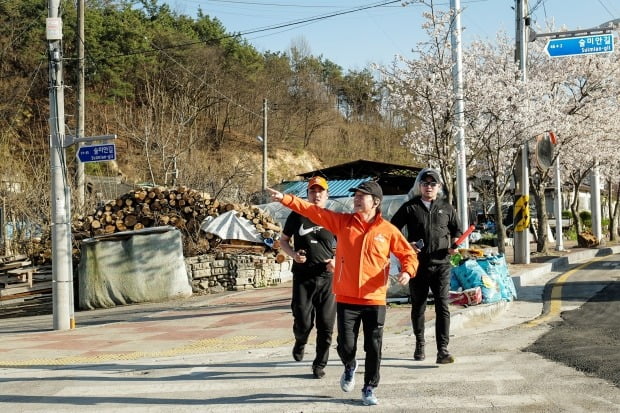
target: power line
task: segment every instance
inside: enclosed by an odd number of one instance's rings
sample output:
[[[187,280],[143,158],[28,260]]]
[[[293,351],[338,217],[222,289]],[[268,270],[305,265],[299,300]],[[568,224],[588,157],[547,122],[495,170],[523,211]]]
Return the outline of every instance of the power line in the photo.
[[[532,14],[542,5],[544,9],[544,6],[545,0],[538,0],[531,8],[530,6],[529,13]]]
[[[612,18],[616,18],[616,17],[602,1],[603,0],[598,0],[598,1],[603,8],[607,11]]]
[[[35,70],[31,75],[31,81],[26,92],[24,95],[22,100],[18,106],[16,113],[21,113],[21,109],[25,106],[25,102],[30,93],[33,88],[35,81],[37,78],[41,68],[45,61],[41,60],[39,64]],[[17,116],[14,116],[8,126],[11,130],[15,131],[14,124],[17,120]]]
[[[122,54],[105,56],[98,60],[126,57],[134,55],[156,53],[163,50],[182,48],[205,43],[215,43],[227,39],[234,38],[282,29],[287,29],[276,32],[279,33],[289,30],[294,27],[305,26],[320,21],[339,16],[358,12],[380,7],[386,7],[391,6],[397,3],[402,3],[402,0],[389,0],[360,6],[331,13],[324,14],[277,24],[250,29],[206,40],[202,40],[184,43],[176,44],[155,49],[144,49]],[[218,0],[216,1],[244,4],[254,4],[251,2],[246,2],[239,0]],[[489,0],[471,0],[465,3],[484,2]],[[267,5],[266,3],[256,3],[256,4]],[[271,5],[283,5],[274,3]]]
[[[243,35],[253,34],[259,32],[267,30],[272,30],[304,23],[315,22],[315,21],[324,20],[329,18],[361,11],[383,6],[396,3],[399,3],[403,0],[393,0],[391,1],[383,2],[376,4],[361,6],[357,8],[340,11],[312,17],[306,19],[289,22],[266,27],[264,28],[251,29],[240,33]]]
[[[330,7],[334,8],[338,6],[316,5],[301,5],[297,4],[277,3],[254,2],[250,1],[232,0],[209,0],[212,2],[227,3],[248,5],[269,6],[287,7],[304,8],[326,8]]]
[[[207,40],[203,40],[167,46],[159,49],[149,49],[136,51],[123,54],[107,56],[98,60],[114,58],[125,57],[140,54],[156,53],[160,50],[182,48],[198,44],[216,42],[230,38],[234,38],[242,36],[280,29],[304,24],[310,24],[319,21],[347,14],[355,13],[361,11],[393,4],[401,2],[403,0],[390,0],[366,5],[331,13],[311,17],[278,24],[251,29]]]

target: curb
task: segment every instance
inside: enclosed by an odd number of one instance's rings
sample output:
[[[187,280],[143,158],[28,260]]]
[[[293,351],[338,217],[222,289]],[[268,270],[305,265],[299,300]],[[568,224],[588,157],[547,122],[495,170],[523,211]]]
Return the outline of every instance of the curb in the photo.
[[[464,327],[464,325],[473,320],[489,320],[505,312],[510,307],[512,302],[507,302],[502,300],[495,303],[483,304],[464,308],[452,313],[450,317],[450,329],[459,329]],[[429,327],[432,327],[432,331],[434,331],[434,320],[431,326],[425,328],[426,332],[429,333]]]
[[[569,266],[577,262],[596,257],[606,256],[620,253],[620,245],[595,249],[586,249],[574,252],[570,252],[566,255],[553,259],[548,262],[539,264],[535,267],[530,269],[520,271],[511,277],[517,289],[523,286],[529,285],[531,281],[551,272],[558,272],[566,270]]]

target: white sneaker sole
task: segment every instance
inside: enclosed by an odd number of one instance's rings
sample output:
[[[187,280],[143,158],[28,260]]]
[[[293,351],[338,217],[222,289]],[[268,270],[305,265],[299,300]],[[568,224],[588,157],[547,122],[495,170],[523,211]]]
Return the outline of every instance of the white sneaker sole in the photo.
[[[350,392],[354,389],[355,385],[355,374],[358,367],[358,364],[356,360],[355,368],[354,368],[351,381],[346,381],[345,378],[345,372],[343,372],[340,380],[340,384],[342,391],[346,392]]]

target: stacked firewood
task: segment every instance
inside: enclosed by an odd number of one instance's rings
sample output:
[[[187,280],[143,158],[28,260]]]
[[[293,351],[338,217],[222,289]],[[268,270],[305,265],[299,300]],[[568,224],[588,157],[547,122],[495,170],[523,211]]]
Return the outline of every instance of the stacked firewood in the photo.
[[[272,238],[281,230],[272,218],[257,207],[243,204],[222,203],[206,194],[183,186],[176,189],[169,189],[158,187],[133,190],[98,208],[93,213],[78,218],[73,224],[74,239],[78,240],[104,234],[168,225],[178,228],[184,235],[184,253],[188,256],[204,253],[226,242],[210,234],[201,234],[200,225],[208,215],[214,217],[231,210],[237,210],[239,215],[250,221],[264,238]]]

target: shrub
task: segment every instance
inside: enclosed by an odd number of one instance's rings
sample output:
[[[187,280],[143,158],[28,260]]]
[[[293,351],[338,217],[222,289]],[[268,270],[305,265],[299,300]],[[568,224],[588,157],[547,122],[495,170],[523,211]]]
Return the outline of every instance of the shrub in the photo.
[[[604,232],[608,232],[609,230],[610,221],[608,218],[604,218],[602,219],[601,220],[601,225],[602,229]]]
[[[476,243],[476,244],[492,246],[497,246],[498,241],[497,238],[497,234],[489,233],[483,233],[480,239]]]
[[[572,227],[570,227],[570,228],[564,231],[563,232],[563,236],[568,240],[577,240],[577,235],[574,228]]]
[[[579,212],[579,216],[585,228],[586,227],[591,228],[592,224],[591,221],[591,212],[586,210],[583,210]]]

